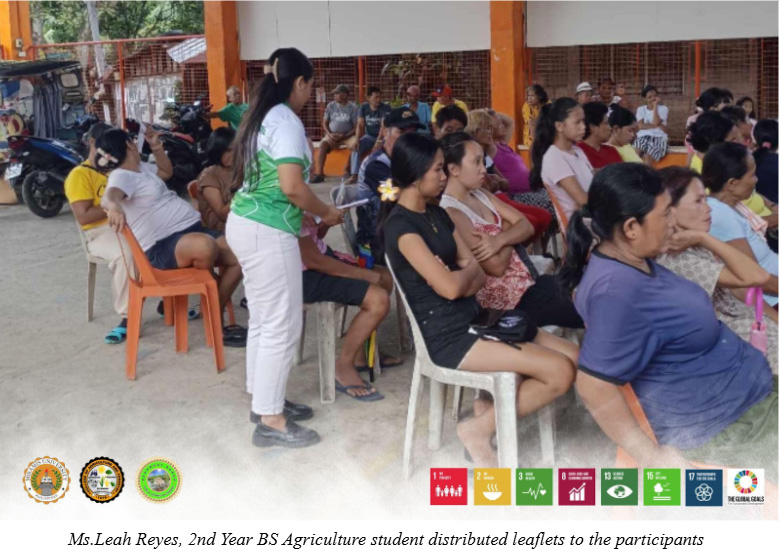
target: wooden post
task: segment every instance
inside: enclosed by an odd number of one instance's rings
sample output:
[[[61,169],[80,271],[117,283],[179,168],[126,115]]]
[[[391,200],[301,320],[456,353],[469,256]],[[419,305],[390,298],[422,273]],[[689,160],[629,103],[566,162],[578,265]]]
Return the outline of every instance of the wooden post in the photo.
[[[32,45],[32,35],[29,0],[20,1],[0,0],[0,54],[3,60],[27,60],[27,51]],[[21,39],[21,44],[17,43]]]
[[[209,1],[203,3],[204,7],[205,31],[207,50],[207,64],[209,87],[209,99],[215,110],[221,109],[227,102],[226,93],[228,88],[233,85],[241,87],[241,65],[240,61],[237,16],[237,1]],[[218,119],[212,119],[212,124],[214,128],[225,125]],[[245,96],[244,100],[249,101]]]
[[[525,67],[526,54],[525,43],[525,1],[507,2],[491,1],[490,6],[491,36],[491,103],[494,110],[505,113],[515,121],[515,135],[510,138],[509,145],[514,148],[520,141],[523,126],[522,107],[525,97],[526,80]]]

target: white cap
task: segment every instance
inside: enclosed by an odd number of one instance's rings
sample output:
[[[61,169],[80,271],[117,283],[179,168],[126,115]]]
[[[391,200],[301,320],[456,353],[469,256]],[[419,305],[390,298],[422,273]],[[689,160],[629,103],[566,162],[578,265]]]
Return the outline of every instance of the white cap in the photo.
[[[589,83],[587,82],[582,82],[577,86],[575,94],[579,94],[580,92],[589,91],[593,91],[593,89]]]

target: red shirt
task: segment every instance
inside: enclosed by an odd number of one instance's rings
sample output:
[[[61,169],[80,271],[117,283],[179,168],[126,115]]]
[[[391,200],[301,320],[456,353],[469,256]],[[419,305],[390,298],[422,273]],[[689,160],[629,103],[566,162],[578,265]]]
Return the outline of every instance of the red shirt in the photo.
[[[576,145],[581,148],[590,162],[594,169],[598,169],[610,164],[621,163],[622,159],[616,148],[603,143],[598,151],[584,142],[580,142]]]

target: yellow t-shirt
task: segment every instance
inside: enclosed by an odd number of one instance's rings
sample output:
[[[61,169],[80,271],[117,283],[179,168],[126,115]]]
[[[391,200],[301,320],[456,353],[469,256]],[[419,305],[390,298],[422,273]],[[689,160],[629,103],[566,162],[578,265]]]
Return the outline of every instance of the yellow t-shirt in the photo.
[[[690,169],[698,174],[702,174],[703,159],[698,156],[694,153],[689,166]]]
[[[620,155],[623,162],[643,163],[643,162],[632,145],[631,144],[627,144],[616,148]]]
[[[531,130],[531,125],[530,123],[531,119],[537,119],[539,115],[540,110],[539,106],[534,107],[529,105],[528,103],[524,103],[521,110],[524,124],[523,127],[523,144],[527,146],[531,146],[533,142],[533,136]]]
[[[771,209],[768,208],[765,203],[763,197],[754,191],[750,198],[741,202],[746,206],[753,212],[757,215],[762,217],[771,215],[772,213]]]
[[[436,124],[436,116],[438,112],[444,106],[439,102],[437,101],[433,103],[432,110],[431,120]],[[462,109],[464,113],[468,113],[468,108],[466,104],[462,101],[457,99],[453,99],[453,103]]]
[[[78,201],[92,200],[94,206],[99,206],[107,185],[107,177],[91,167],[88,160],[72,170],[69,174],[64,184],[64,189],[66,197],[71,204]],[[107,223],[106,219],[85,225],[82,225],[82,229],[86,230],[100,226]]]

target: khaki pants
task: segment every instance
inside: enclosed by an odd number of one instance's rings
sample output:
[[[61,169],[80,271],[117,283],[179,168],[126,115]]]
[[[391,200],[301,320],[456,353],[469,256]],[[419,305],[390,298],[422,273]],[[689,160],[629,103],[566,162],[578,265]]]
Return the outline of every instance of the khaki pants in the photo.
[[[107,223],[98,227],[83,231],[87,250],[90,255],[107,262],[112,275],[112,290],[115,310],[122,318],[126,318],[128,310],[129,287],[128,268],[135,277],[136,271],[132,255],[129,247],[122,236],[116,233]],[[124,262],[120,245],[120,241],[124,252]],[[127,264],[126,269],[125,260]]]

